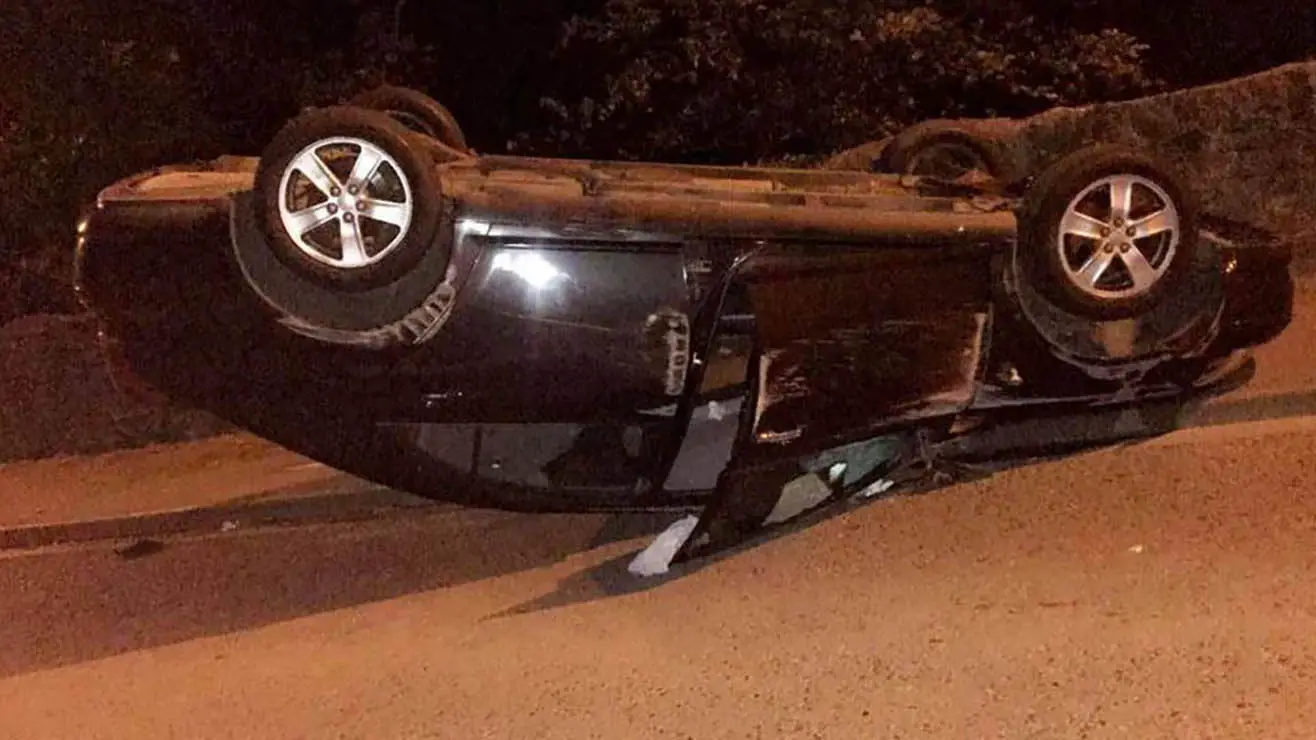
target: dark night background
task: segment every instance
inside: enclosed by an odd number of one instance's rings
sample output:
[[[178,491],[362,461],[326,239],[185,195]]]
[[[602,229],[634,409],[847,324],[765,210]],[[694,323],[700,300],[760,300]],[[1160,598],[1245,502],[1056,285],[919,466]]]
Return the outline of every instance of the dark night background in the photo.
[[[650,0],[5,0],[0,11],[0,63],[8,82],[0,88],[0,189],[4,212],[0,237],[0,322],[27,311],[68,310],[67,267],[77,209],[110,181],[154,165],[231,153],[255,155],[277,127],[301,106],[335,102],[383,80],[420,88],[450,106],[477,151],[733,162],[804,160],[877,138],[917,120],[945,116],[1027,115],[1055,105],[1110,100],[1234,77],[1309,57],[1316,51],[1316,4],[1295,0],[1167,0],[1161,4],[1124,0]]]

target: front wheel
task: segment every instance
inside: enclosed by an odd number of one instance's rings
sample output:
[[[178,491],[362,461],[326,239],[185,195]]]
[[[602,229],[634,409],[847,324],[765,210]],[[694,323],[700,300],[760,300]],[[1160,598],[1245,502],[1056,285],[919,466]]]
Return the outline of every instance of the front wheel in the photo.
[[[446,107],[433,98],[415,89],[385,85],[360,93],[349,101],[348,105],[386,113],[411,130],[434,139],[459,153],[468,152],[469,147],[463,132],[456,119]]]
[[[882,150],[874,166],[878,171],[935,178],[954,181],[975,171],[997,179],[1007,178],[1010,168],[1005,154],[995,141],[974,133],[954,121],[934,120],[913,125],[894,136]]]
[[[1197,244],[1197,203],[1172,169],[1149,155],[1115,146],[1086,149],[1069,155],[1045,171],[1027,193],[1020,208],[1017,265],[1020,275],[1063,309],[1097,320],[1118,320],[1146,313],[1192,270]]]

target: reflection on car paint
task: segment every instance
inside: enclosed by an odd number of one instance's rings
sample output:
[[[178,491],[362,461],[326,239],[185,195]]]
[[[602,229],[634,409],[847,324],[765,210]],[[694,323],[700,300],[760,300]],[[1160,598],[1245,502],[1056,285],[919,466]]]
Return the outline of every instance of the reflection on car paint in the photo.
[[[558,279],[570,278],[558,269],[540,253],[533,251],[514,252],[510,251],[502,251],[495,256],[491,266],[493,271],[507,271],[517,276],[533,289],[541,289]]]

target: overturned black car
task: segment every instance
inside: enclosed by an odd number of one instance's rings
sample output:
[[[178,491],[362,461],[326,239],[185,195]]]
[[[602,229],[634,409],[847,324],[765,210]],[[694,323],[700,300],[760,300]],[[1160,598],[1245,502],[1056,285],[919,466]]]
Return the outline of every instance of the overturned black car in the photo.
[[[856,494],[912,468],[930,470],[938,448],[1021,418],[1097,407],[1124,408],[1201,393],[1231,376],[1252,347],[1274,338],[1291,320],[1289,253],[1263,232],[1202,214],[1182,176],[1144,153],[1099,146],[1064,157],[1028,183],[970,182],[864,172],[639,164],[476,155],[442,105],[409,91],[383,92],[343,106],[307,111],[287,124],[258,159],[232,158],[141,173],[105,189],[79,226],[78,288],[103,321],[105,346],[128,369],[167,394],[346,471],[424,496],[525,511],[705,507],[698,527],[683,543],[681,558],[732,542],[781,517],[784,486],[812,474],[825,490],[800,510]]]

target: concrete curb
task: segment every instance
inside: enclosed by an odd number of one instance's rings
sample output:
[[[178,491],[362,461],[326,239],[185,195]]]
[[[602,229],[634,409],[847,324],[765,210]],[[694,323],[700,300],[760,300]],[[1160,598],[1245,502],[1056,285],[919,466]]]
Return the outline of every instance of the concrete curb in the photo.
[[[27,525],[0,529],[0,550],[29,550],[52,546],[121,540],[157,538],[189,534],[234,532],[252,528],[320,523],[340,523],[372,519],[407,513],[431,513],[447,505],[381,488],[362,492],[334,492],[262,501],[183,509],[89,520]]]

